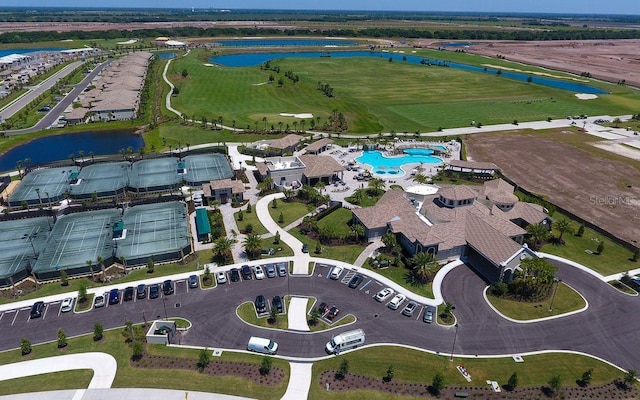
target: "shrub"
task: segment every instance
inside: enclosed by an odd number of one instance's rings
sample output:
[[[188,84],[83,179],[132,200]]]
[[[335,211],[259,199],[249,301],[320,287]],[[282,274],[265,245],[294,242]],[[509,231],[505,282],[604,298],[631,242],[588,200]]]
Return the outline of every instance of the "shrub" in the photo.
[[[211,354],[207,348],[205,348],[200,351],[199,355],[199,359],[197,364],[197,368],[202,372],[206,367],[208,367],[211,361]]]
[[[87,291],[87,286],[84,284],[82,284],[79,289],[78,292],[78,300],[80,303],[84,303],[87,302],[88,298]]]
[[[433,391],[436,395],[440,393],[440,392],[445,386],[444,377],[439,371],[433,378],[432,382],[431,387]]]
[[[250,224],[246,224],[244,228],[244,233],[247,234],[251,234],[253,231],[253,225],[249,223]]]
[[[65,270],[61,270],[60,275],[61,285],[66,287],[69,284],[68,279],[68,275]]]
[[[603,253],[605,245],[604,246],[604,242],[600,241],[597,247],[597,254],[599,254],[599,255]]]
[[[23,356],[26,355],[30,354],[32,350],[31,342],[27,339],[26,338],[22,338],[21,341],[21,353]]]
[[[100,322],[96,322],[94,325],[94,329],[93,338],[94,341],[98,341],[102,339],[104,330],[103,326]]]
[[[147,263],[147,271],[148,273],[152,273],[154,272],[154,268],[155,266],[154,262],[150,257]]]
[[[497,282],[491,285],[491,292],[494,296],[499,297],[504,296],[508,291],[509,285],[503,282]]]
[[[259,371],[261,375],[265,375],[269,374],[272,366],[272,359],[269,357],[263,357]]]
[[[135,341],[132,346],[132,360],[136,361],[141,359],[144,353],[144,348],[142,343],[138,341]]]
[[[273,245],[274,244],[279,244],[280,242],[280,236],[279,231],[277,231],[274,237]]]
[[[341,363],[338,371],[336,374],[336,378],[340,380],[344,379],[344,377],[348,374],[349,370],[349,363],[347,359],[343,359]]]
[[[632,261],[637,262],[640,258],[640,248],[636,248],[631,259]]]
[[[284,217],[282,211],[279,215],[278,219],[278,223],[283,223],[284,221]]]
[[[585,228],[584,224],[581,224],[578,229],[576,233],[576,236],[581,237],[583,236],[585,229]]]
[[[507,384],[509,390],[511,391],[515,389],[518,385],[519,380],[518,379],[517,373],[514,372],[510,377]]]
[[[238,213],[237,218],[238,221],[243,221],[243,217],[244,215],[242,210],[241,209]]]

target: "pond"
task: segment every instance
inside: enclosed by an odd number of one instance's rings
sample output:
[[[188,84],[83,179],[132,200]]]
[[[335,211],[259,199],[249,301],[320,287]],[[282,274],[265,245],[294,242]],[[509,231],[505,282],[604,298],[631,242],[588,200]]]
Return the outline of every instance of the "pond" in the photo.
[[[83,151],[87,158],[92,150],[95,156],[104,155],[118,154],[121,149],[132,147],[134,152],[144,146],[143,138],[132,131],[108,131],[94,132],[88,132],[72,133],[42,137],[13,148],[0,156],[0,171],[7,171],[16,169],[16,163],[29,159],[31,166],[69,159],[70,154],[77,156],[79,151]]]
[[[159,52],[161,53],[157,53],[156,55],[158,59],[172,59],[176,57],[178,55],[174,52]]]
[[[0,57],[2,57],[13,54],[24,54],[36,52],[55,52],[65,50],[61,48],[16,48],[12,49],[0,49]]]
[[[354,46],[358,44],[357,42],[337,39],[238,39],[236,40],[221,40],[215,42],[212,44],[227,47],[290,47],[313,46],[333,47],[342,46]]]
[[[361,57],[375,57],[410,63],[438,66],[444,66],[474,72],[483,73],[494,76],[498,73],[496,69],[451,62],[402,53],[378,52],[371,51],[297,52],[258,53],[230,54],[211,57],[210,62],[230,67],[244,67],[257,66],[271,60],[285,58],[314,58],[327,57],[338,58]],[[509,71],[501,71],[501,77],[517,80],[523,82],[528,82],[554,88],[573,92],[599,95],[608,93],[607,91],[598,87],[587,85],[579,82],[556,79]]]

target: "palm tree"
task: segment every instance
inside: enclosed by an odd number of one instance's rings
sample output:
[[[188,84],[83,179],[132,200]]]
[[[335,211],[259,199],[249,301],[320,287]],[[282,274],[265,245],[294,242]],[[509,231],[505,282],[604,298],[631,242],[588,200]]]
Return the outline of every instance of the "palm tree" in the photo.
[[[320,180],[315,184],[314,188],[315,187],[321,194],[322,192],[326,186],[326,184],[321,180]]]
[[[352,228],[352,230],[354,234],[356,242],[359,241],[360,237],[363,237],[365,234],[365,229],[363,225],[359,224],[355,224]]]
[[[244,249],[247,254],[249,258],[254,258],[260,253],[262,245],[261,244],[261,239],[259,235],[253,233],[246,236],[243,242]]]
[[[544,241],[548,239],[549,235],[549,230],[547,227],[547,225],[539,223],[540,224],[531,224],[526,227],[526,231],[530,236],[535,248],[538,249],[540,244]]]
[[[266,116],[262,118],[262,122],[264,123],[264,130],[266,133],[267,129],[267,124],[268,120]]]
[[[419,174],[414,175],[412,179],[416,182],[420,184],[424,184],[428,183],[429,179],[429,178],[427,175],[419,173]]]
[[[565,218],[562,218],[555,222],[554,226],[555,228],[560,234],[558,241],[560,244],[564,244],[564,242],[562,238],[564,233],[572,233],[573,231],[573,227],[572,222]]]
[[[214,247],[212,250],[214,257],[221,258],[225,262],[230,258],[232,251],[233,246],[238,242],[235,239],[227,237],[219,237],[214,243]]]
[[[420,282],[425,283],[427,282],[429,277],[437,265],[437,262],[434,257],[433,254],[424,252],[419,252],[411,258],[410,262],[413,268],[412,270],[413,274]]]
[[[379,178],[374,178],[370,180],[368,184],[368,188],[377,193],[384,191],[386,185],[385,181]]]

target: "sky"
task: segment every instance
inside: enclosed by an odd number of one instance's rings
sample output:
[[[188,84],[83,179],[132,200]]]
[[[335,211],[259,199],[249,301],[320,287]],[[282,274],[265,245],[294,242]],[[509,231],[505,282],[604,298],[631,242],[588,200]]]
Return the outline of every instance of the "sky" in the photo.
[[[83,0],[56,0],[48,2],[41,0],[0,0],[0,9],[5,6],[40,7],[44,6],[65,7],[72,7],[129,8],[133,7],[142,8],[187,8],[230,9],[277,9],[372,10],[415,11],[440,11],[505,12],[567,13],[582,14],[640,14],[640,5],[637,0],[537,0],[533,1],[515,0],[399,0],[392,1],[386,0],[281,0],[269,2],[262,0],[186,0],[182,1],[170,0],[102,0],[98,2]]]

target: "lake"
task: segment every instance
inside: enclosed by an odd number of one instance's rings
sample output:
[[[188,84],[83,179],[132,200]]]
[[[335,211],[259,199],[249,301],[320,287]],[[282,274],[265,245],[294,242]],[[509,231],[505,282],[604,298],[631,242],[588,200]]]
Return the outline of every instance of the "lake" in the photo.
[[[143,138],[132,131],[108,131],[94,132],[90,131],[42,137],[13,148],[0,156],[0,171],[7,171],[16,169],[16,162],[29,158],[31,165],[43,164],[61,160],[68,160],[71,153],[78,157],[78,151],[83,151],[86,158],[92,150],[96,156],[118,154],[121,149],[131,147],[136,153],[144,144]]]
[[[159,52],[161,53],[156,53],[157,58],[160,59],[171,59],[175,58],[177,54],[174,52]]]
[[[55,52],[60,51],[65,49],[61,48],[17,48],[15,49],[0,49],[0,57],[2,57],[13,54],[24,54],[36,52]]]
[[[239,39],[237,40],[222,40],[214,42],[213,44],[228,47],[290,47],[313,46],[333,47],[334,46],[354,46],[358,44],[357,42],[337,39]]]
[[[310,52],[291,52],[253,53],[222,55],[210,58],[210,62],[230,67],[244,67],[257,66],[271,60],[285,58],[314,58],[327,57],[338,58],[361,57],[374,57],[387,59],[391,58],[395,61],[407,62],[417,64],[446,65],[451,68],[461,69],[467,71],[484,73],[495,77],[497,70],[495,69],[451,62],[446,62],[442,60],[422,57],[410,54],[385,52],[360,51]],[[531,83],[573,92],[600,95],[610,93],[601,88],[573,81],[556,79],[508,71],[501,71],[501,77],[526,82],[531,78]]]

